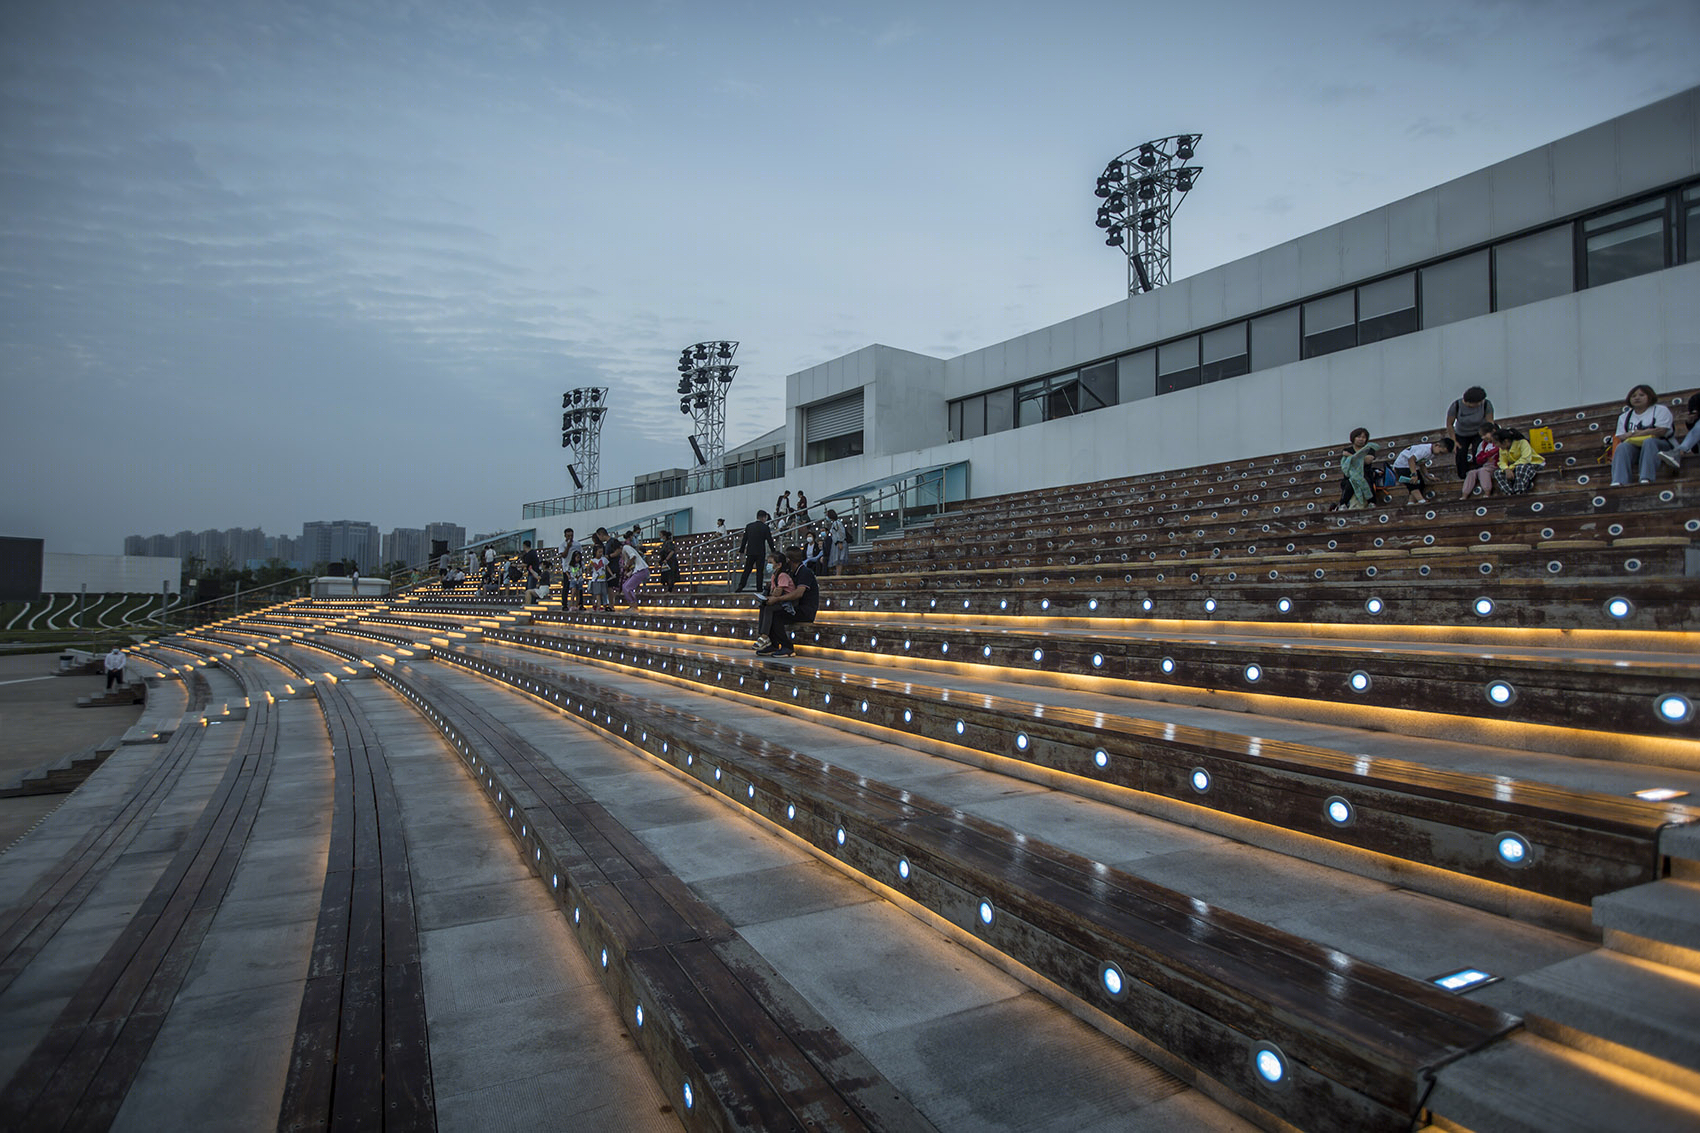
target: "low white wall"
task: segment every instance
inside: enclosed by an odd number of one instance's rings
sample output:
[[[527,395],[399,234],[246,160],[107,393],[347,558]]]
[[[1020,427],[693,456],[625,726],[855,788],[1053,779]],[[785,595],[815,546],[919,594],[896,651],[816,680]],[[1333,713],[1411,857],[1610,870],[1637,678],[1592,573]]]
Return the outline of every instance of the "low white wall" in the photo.
[[[44,552],[42,569],[42,593],[80,593],[85,586],[89,594],[114,593],[160,594],[163,584],[168,593],[177,594],[180,585],[181,560],[174,557],[108,555],[90,555]]]

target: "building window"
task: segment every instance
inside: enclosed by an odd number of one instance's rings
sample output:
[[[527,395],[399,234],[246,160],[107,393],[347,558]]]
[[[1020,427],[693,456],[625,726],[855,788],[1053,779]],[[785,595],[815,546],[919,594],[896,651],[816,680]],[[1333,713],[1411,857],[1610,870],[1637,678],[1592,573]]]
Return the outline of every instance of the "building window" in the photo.
[[[1244,375],[1250,371],[1247,323],[1242,322],[1207,332],[1201,336],[1201,382],[1207,383]]]
[[[1044,420],[1044,405],[1046,386],[1042,379],[1014,387],[1015,407],[1015,422],[1017,428],[1040,423]]]
[[[1119,403],[1128,403],[1153,396],[1156,391],[1156,351],[1148,349],[1136,353],[1122,356],[1116,360],[1117,372],[1117,395]]]
[[[1111,361],[1082,369],[1080,373],[1080,410],[1086,412],[1117,404],[1117,364]]]
[[[1423,268],[1420,273],[1422,316],[1423,328],[1433,327],[1489,313],[1490,307],[1489,253],[1484,249]]]
[[[808,443],[807,463],[814,464],[859,455],[863,452],[863,433],[857,432],[814,442]],[[778,475],[783,476],[782,466]]]
[[[1176,342],[1163,344],[1158,347],[1157,392],[1162,394],[1198,385],[1200,380],[1199,341],[1197,335]]]
[[[1005,431],[1014,427],[1015,401],[1015,394],[1012,386],[989,392],[985,395],[986,434]]]
[[[1348,290],[1302,304],[1303,328],[1303,358],[1312,358],[1356,346],[1357,340],[1354,291]]]
[[[1298,361],[1300,356],[1299,309],[1294,305],[1251,320],[1250,327],[1251,349],[1251,364],[1254,369],[1261,370]]]
[[[1700,186],[1690,186],[1683,193],[1686,237],[1685,241],[1684,262],[1691,263],[1700,261]]]
[[[1358,343],[1366,344],[1413,332],[1418,329],[1414,272],[1359,286],[1358,291]]]
[[[1597,286],[1661,269],[1667,266],[1666,198],[1661,196],[1583,222],[1585,257],[1586,286]]]
[[[982,395],[962,400],[961,405],[961,429],[958,439],[973,439],[985,434],[985,397]]]
[[[1502,310],[1572,292],[1575,286],[1573,255],[1573,225],[1566,224],[1544,230],[1493,247],[1493,260],[1495,287],[1495,310]]]
[[[769,457],[759,459],[758,466],[758,479],[763,480],[772,479],[776,475],[774,458]]]

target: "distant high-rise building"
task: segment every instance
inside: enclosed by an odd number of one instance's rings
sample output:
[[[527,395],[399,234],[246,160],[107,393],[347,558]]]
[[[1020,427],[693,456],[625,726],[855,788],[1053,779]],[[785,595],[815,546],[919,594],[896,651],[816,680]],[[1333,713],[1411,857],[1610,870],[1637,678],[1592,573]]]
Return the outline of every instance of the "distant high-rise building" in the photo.
[[[429,549],[425,530],[420,528],[396,528],[383,538],[382,562],[386,564],[398,561],[411,566],[423,563],[427,557]]]
[[[431,523],[424,526],[428,552],[432,543],[438,541],[446,542],[450,551],[452,551],[466,544],[466,530],[464,526],[447,523]]]
[[[351,560],[369,572],[375,572],[381,564],[381,539],[376,525],[363,521],[340,520],[308,522],[302,525],[301,560],[309,564]]]

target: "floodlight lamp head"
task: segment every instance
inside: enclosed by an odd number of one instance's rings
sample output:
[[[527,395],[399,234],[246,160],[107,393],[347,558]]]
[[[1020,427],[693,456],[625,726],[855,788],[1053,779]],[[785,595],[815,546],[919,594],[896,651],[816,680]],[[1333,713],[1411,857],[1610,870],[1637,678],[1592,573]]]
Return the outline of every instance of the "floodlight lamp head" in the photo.
[[[681,398],[679,407],[682,414],[688,415],[691,411],[690,403],[688,399]]]
[[[723,341],[718,344],[717,356],[722,359],[728,359],[732,357],[731,346],[729,342]]]
[[[1111,179],[1119,179],[1123,173],[1123,168],[1122,163],[1118,160],[1112,160],[1106,168],[1105,177]]]
[[[1109,197],[1111,193],[1111,189],[1106,181],[1101,178],[1098,182],[1093,194],[1100,198],[1105,198]]]
[[[1175,156],[1182,161],[1190,160],[1194,155],[1195,139],[1189,135],[1182,135],[1177,141]]]
[[[730,384],[734,379],[737,367],[733,366],[724,366],[719,368],[718,376],[719,380],[722,384]]]
[[[1121,246],[1125,243],[1121,229],[1113,229],[1106,238],[1105,242],[1107,246]]]
[[[693,351],[693,357],[698,360],[706,359],[708,355],[708,351],[706,345],[702,344],[698,344]]]
[[[1155,147],[1150,143],[1144,143],[1139,148],[1139,152],[1136,161],[1141,167],[1149,169],[1156,164],[1156,154]]]

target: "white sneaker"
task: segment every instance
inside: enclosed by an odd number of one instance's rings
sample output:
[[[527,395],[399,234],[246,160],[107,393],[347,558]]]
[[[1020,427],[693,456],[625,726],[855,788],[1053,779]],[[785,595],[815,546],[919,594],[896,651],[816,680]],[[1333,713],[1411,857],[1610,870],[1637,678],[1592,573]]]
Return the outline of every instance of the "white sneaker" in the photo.
[[[1676,452],[1670,451],[1661,451],[1658,455],[1660,460],[1664,462],[1674,470],[1680,470],[1681,462],[1680,456]]]
[[[1615,488],[1620,488],[1626,485],[1621,482],[1614,481],[1610,483],[1610,487]]]

